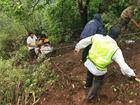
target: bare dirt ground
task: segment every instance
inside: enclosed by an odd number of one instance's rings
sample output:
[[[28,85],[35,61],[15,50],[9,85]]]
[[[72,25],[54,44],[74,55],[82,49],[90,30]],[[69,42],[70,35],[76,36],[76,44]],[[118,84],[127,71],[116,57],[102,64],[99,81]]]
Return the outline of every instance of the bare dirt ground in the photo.
[[[81,52],[78,56],[75,56],[72,49],[65,53],[56,57],[51,58],[52,66],[52,67],[59,75],[59,79],[55,84],[51,86],[47,92],[42,95],[39,105],[140,105],[140,100],[139,102],[140,96],[140,83],[137,82],[129,79],[121,74],[120,70],[117,64],[114,63],[108,67],[108,72],[104,80],[104,83],[100,92],[97,98],[93,99],[91,102],[87,102],[85,99],[87,92],[87,91],[84,87],[83,81],[85,80],[86,74],[86,69],[83,65],[83,64],[80,60],[81,56]],[[135,71],[138,77],[140,78],[140,40],[139,40],[134,43],[130,44],[126,44],[122,47],[121,48],[126,61]]]

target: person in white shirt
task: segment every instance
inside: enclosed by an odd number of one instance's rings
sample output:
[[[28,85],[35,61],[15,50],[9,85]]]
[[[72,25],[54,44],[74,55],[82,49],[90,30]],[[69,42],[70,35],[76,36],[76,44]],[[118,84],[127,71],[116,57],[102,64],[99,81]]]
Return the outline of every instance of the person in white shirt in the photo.
[[[35,34],[31,32],[28,33],[27,42],[27,46],[30,53],[31,58],[37,58],[37,51],[38,49],[36,44],[37,38]]]
[[[89,90],[87,97],[88,101],[89,100],[93,98],[97,95],[97,92],[101,85],[105,74],[107,73],[107,66],[114,61],[118,64],[121,70],[122,74],[127,76],[130,77],[134,77],[136,76],[133,70],[127,65],[125,61],[121,50],[118,46],[115,40],[114,39],[118,37],[118,33],[110,30],[109,35],[103,36],[105,35],[100,34],[96,34],[92,36],[86,38],[79,41],[75,47],[75,51],[77,55],[81,48],[82,49],[86,47],[90,44],[92,44],[91,48],[90,48],[88,56],[86,62],[84,64],[87,69],[92,73],[94,78]]]

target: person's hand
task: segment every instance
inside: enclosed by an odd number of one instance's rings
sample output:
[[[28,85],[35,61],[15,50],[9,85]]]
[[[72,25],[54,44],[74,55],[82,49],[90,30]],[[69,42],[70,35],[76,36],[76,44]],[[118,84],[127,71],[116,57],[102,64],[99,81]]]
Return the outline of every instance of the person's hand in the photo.
[[[80,50],[81,49],[75,48],[74,53],[75,55],[79,55],[78,54]]]
[[[132,76],[128,78],[132,79],[130,80],[135,80],[136,76]]]
[[[132,69],[131,68],[131,72],[130,72],[126,75],[130,78],[136,78],[136,75]]]
[[[127,68],[122,70],[123,75],[124,75],[130,78],[132,77],[136,77],[136,75],[134,71],[134,70],[129,67]]]

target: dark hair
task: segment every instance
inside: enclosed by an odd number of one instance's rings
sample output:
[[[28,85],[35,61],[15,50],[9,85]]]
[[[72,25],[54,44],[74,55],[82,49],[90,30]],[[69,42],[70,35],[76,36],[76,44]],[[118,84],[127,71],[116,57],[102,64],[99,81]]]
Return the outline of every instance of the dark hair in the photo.
[[[38,37],[43,38],[47,38],[49,37],[44,34],[37,34]]]
[[[118,26],[114,26],[110,28],[109,32],[109,36],[114,39],[118,38],[118,36],[121,32],[121,28]]]
[[[30,35],[35,33],[32,32],[28,32],[28,36],[30,36]]]

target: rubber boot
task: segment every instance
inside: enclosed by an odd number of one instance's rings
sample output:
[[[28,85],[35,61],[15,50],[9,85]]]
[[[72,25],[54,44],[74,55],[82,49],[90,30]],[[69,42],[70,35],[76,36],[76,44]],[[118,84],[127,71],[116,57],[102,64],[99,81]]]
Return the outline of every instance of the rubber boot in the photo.
[[[87,100],[90,100],[94,98],[95,97],[96,97],[98,90],[101,86],[102,85],[102,81],[104,76],[100,76],[102,77],[95,77],[95,79],[93,80],[91,88],[90,88],[87,96]]]

